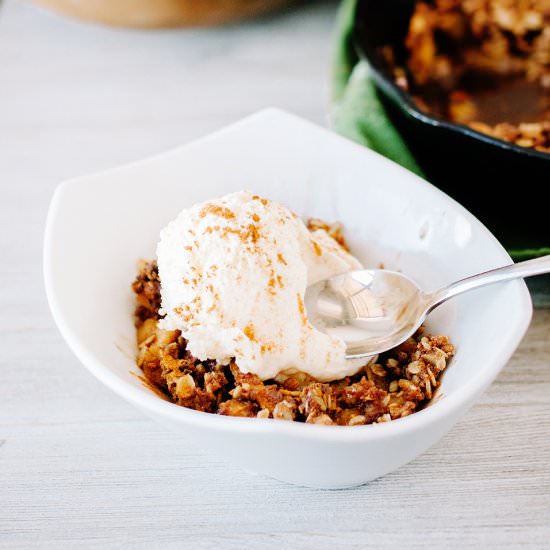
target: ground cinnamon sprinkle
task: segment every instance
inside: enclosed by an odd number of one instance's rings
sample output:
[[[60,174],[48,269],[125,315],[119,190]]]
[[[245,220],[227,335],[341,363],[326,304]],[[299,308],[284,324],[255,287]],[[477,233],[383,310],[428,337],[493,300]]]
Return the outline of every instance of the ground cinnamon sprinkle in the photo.
[[[259,231],[257,226],[253,224],[249,224],[245,231],[241,233],[241,238],[244,242],[248,242],[249,241],[253,243],[256,243],[260,237]]]
[[[298,308],[302,321],[302,322],[305,326],[308,322],[304,304],[302,298],[300,294],[297,294],[297,298]]]
[[[132,286],[136,297],[135,319],[138,345],[137,363],[157,392],[179,405],[201,411],[232,416],[270,418],[328,425],[357,425],[385,422],[407,416],[422,407],[432,398],[454,349],[447,336],[425,336],[422,330],[397,348],[380,356],[375,364],[368,365],[354,376],[328,383],[320,383],[302,372],[281,376],[274,380],[263,381],[255,375],[242,373],[234,361],[227,365],[221,365],[214,361],[199,361],[186,349],[187,343],[179,331],[165,331],[158,328],[160,301],[160,283],[156,262],[141,262],[138,275]],[[298,306],[305,323],[307,319],[302,300],[298,294]],[[251,339],[255,338],[254,326],[249,325],[244,332]],[[272,348],[271,342],[262,347],[262,352]]]
[[[268,200],[264,198],[262,198],[257,195],[254,195],[252,196],[253,200],[257,200],[260,201],[265,207],[268,203]]]
[[[248,324],[244,329],[244,333],[250,340],[254,341],[256,340],[254,327],[252,324]]]
[[[277,257],[278,261],[284,265],[288,265],[286,261],[280,252],[279,254],[278,252]]]
[[[204,218],[206,215],[211,214],[227,219],[235,219],[235,214],[229,208],[212,204],[210,204],[204,207],[203,207],[199,214],[200,218]]]
[[[259,230],[257,226],[253,224],[249,224],[246,228],[235,229],[230,227],[222,227],[218,225],[210,226],[205,229],[206,233],[210,234],[214,232],[220,232],[220,237],[225,239],[230,234],[234,234],[238,236],[243,243],[250,243],[255,244],[260,238],[260,234]]]
[[[322,255],[322,251],[321,248],[317,242],[313,239],[311,241],[316,254],[318,255],[316,256],[320,256]]]

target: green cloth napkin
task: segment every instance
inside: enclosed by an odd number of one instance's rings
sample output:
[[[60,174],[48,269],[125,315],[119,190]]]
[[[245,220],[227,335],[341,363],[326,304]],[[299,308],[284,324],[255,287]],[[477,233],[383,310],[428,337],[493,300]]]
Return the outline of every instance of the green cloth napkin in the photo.
[[[343,0],[338,14],[332,66],[332,101],[331,116],[333,128],[339,133],[378,152],[421,176],[425,177],[405,142],[390,121],[383,106],[377,96],[374,85],[369,76],[369,66],[363,61],[359,60],[353,45],[352,34],[353,21],[357,0]],[[550,248],[509,250],[510,255],[516,260],[522,260],[550,253]]]
[[[384,109],[377,96],[374,85],[369,77],[369,67],[365,62],[358,59],[351,36],[356,0],[344,0],[339,11],[333,62],[332,100],[333,104],[333,127],[339,133],[374,150],[423,177],[422,172],[406,144],[389,120]]]

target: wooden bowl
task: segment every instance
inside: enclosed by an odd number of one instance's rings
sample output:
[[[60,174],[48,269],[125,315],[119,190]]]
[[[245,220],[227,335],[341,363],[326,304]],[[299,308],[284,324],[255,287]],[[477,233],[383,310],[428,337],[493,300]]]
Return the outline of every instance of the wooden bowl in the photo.
[[[257,15],[288,3],[291,0],[76,0],[34,0],[34,2],[59,13],[85,20],[116,26],[144,28],[153,28],[208,25],[218,24]]]

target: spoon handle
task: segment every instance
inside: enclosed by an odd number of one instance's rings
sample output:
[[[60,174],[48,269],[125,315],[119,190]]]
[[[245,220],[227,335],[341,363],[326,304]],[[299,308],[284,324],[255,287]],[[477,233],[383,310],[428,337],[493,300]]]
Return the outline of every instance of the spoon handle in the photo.
[[[550,273],[550,255],[546,255],[541,257],[509,265],[484,272],[455,282],[433,293],[429,310],[432,310],[449,299],[455,296],[474,289],[495,283],[507,281],[512,279],[521,278]]]

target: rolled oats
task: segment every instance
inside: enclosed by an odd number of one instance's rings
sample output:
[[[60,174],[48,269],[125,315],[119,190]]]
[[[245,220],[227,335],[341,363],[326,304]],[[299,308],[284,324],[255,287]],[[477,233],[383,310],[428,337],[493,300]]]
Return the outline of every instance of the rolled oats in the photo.
[[[544,152],[550,152],[550,4],[548,0],[433,0],[416,2],[405,43],[408,54],[403,66],[396,62],[393,48],[385,47],[381,51],[392,70],[396,84],[410,93],[420,109],[468,126],[477,131],[505,141]]]

